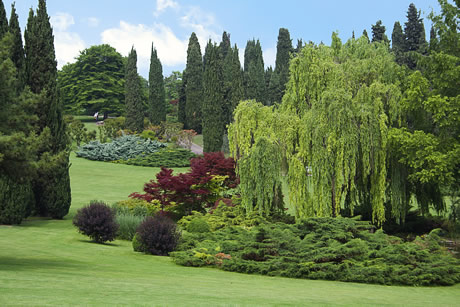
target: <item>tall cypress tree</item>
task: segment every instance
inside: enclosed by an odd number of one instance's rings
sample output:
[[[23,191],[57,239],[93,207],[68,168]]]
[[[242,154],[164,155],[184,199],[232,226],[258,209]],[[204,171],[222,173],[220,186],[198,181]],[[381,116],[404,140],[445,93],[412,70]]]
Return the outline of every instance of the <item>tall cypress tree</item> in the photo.
[[[387,43],[390,41],[389,40],[385,33],[386,29],[383,25],[381,20],[378,20],[375,25],[372,25],[372,42],[383,42]]]
[[[366,29],[364,29],[362,35],[363,36],[367,39],[368,42],[370,42],[368,34]]]
[[[143,129],[143,123],[144,117],[143,106],[141,98],[141,93],[140,82],[137,71],[137,55],[136,51],[133,46],[127,60],[125,74],[125,94],[126,122],[125,124],[127,129],[137,132],[141,132]]]
[[[231,72],[231,89],[230,108],[227,114],[228,118],[227,123],[231,123],[233,120],[233,113],[240,101],[244,99],[243,71],[242,70],[239,58],[239,53],[237,47],[235,43],[234,49],[233,47],[231,51],[232,56],[231,67],[232,67]]]
[[[0,0],[0,40],[8,31],[8,22],[5,9],[3,2],[3,0]]]
[[[244,72],[245,94],[246,99],[254,99],[265,104],[266,100],[265,93],[266,95],[265,80],[265,72],[262,51],[259,39],[258,41],[252,40],[247,42],[245,51]]]
[[[399,21],[396,21],[393,28],[392,37],[392,50],[395,55],[396,62],[399,64],[403,64],[404,58],[404,53],[406,48],[405,43],[405,39],[403,31]]]
[[[166,112],[165,95],[164,82],[161,63],[157,55],[157,51],[153,47],[152,43],[151,57],[150,61],[149,84],[149,93],[150,119],[151,123],[155,125],[159,125],[162,121],[166,121]]]
[[[186,104],[185,108],[187,127],[194,130],[198,133],[201,133],[202,129],[202,115],[203,87],[203,61],[200,46],[196,35],[193,31],[190,38],[187,52],[186,75]]]
[[[182,81],[181,85],[179,89],[178,114],[178,121],[183,124],[183,129],[188,129],[186,117],[186,83],[187,85],[186,76],[186,70],[184,70],[182,74]]]
[[[407,14],[407,21],[404,28],[405,42],[405,52],[409,52],[405,58],[405,63],[410,69],[415,69],[417,60],[413,52],[425,54],[427,50],[427,46],[425,34],[425,30],[422,17],[421,19],[419,10],[418,12],[413,2],[409,6]]]
[[[223,114],[223,110],[222,106],[223,102],[223,80],[222,63],[219,48],[218,46],[209,40],[205,50],[205,60],[206,64],[203,76],[203,87],[204,97],[202,106],[203,126],[203,134],[204,152],[212,152],[221,151],[224,131]]]
[[[289,78],[289,67],[290,55],[292,52],[292,43],[288,29],[280,28],[279,31],[277,46],[277,51],[275,65],[274,73],[278,75],[279,83],[279,88],[276,92],[273,98],[274,101],[281,102],[282,96],[285,90],[286,84]]]
[[[25,34],[26,68],[26,82],[32,92],[41,96],[34,112],[38,119],[36,131],[41,134],[42,142],[39,149],[38,174],[37,179],[34,183],[34,190],[37,209],[41,215],[61,218],[68,213],[71,200],[69,169],[69,153],[68,149],[69,141],[65,129],[66,129],[62,114],[62,107],[57,98],[57,65],[54,46],[54,38],[46,7],[46,0],[39,0],[38,8],[35,15],[30,11],[28,22]]]
[[[9,24],[9,31],[13,36],[13,43],[11,53],[11,59],[15,65],[17,70],[18,90],[19,92],[24,88],[26,80],[25,79],[25,57],[23,44],[20,26],[19,25],[18,16],[16,13],[15,5],[13,2],[12,6],[10,19]]]

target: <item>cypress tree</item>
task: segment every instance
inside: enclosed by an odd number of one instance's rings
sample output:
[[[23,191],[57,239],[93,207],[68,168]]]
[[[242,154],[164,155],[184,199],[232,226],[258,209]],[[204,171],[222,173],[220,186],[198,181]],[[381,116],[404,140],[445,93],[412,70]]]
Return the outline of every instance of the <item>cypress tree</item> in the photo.
[[[159,125],[162,121],[166,121],[166,114],[165,95],[164,82],[161,63],[157,55],[157,51],[153,47],[152,43],[151,57],[150,61],[149,84],[149,95],[150,119],[151,123],[155,125]]]
[[[205,60],[206,64],[203,76],[203,85],[204,97],[202,106],[203,126],[203,134],[204,152],[212,152],[221,151],[224,131],[223,114],[223,110],[222,106],[223,102],[223,80],[222,63],[219,50],[220,48],[209,40],[205,50]]]
[[[370,42],[368,34],[366,29],[364,29],[363,32],[362,36],[364,36],[366,38],[368,42]]]
[[[405,58],[405,63],[410,69],[415,69],[417,60],[413,52],[424,54],[426,53],[427,46],[425,34],[425,30],[422,17],[421,19],[419,10],[418,12],[413,2],[409,6],[407,14],[407,21],[404,28],[405,42],[405,52],[409,52]]]
[[[395,55],[396,62],[401,65],[404,61],[405,43],[405,38],[400,24],[397,20],[397,22],[395,22],[392,34],[392,50]]]
[[[245,81],[244,79],[245,85],[246,99],[254,99],[265,104],[266,102],[266,98],[265,77],[265,72],[263,59],[262,50],[259,40],[253,40],[247,42],[245,53],[244,71]]]
[[[126,66],[125,75],[125,97],[126,117],[126,121],[125,125],[127,129],[137,132],[141,132],[143,129],[143,123],[144,115],[142,101],[141,99],[140,82],[137,71],[137,55],[136,51],[133,46],[132,49],[128,57]]]
[[[193,31],[190,38],[187,52],[186,75],[187,80],[185,89],[186,95],[186,104],[185,108],[187,127],[194,130],[198,133],[201,133],[202,129],[202,113],[201,115],[203,96],[203,61],[200,46],[196,35]]]
[[[282,96],[285,90],[286,84],[289,78],[289,67],[290,55],[292,51],[292,42],[290,38],[290,34],[288,30],[284,28],[280,28],[279,31],[277,46],[277,51],[275,65],[274,73],[278,74],[279,84],[279,88],[276,92],[273,98],[274,101],[281,102]]]
[[[272,104],[275,100],[274,101],[274,96],[272,91],[270,91],[270,83],[273,72],[273,70],[272,66],[269,66],[265,71],[264,78],[265,80],[266,96],[267,105],[272,105]]]
[[[26,82],[32,92],[41,95],[34,112],[38,119],[36,130],[41,135],[41,147],[39,148],[38,175],[34,183],[34,192],[38,213],[44,216],[50,216],[54,218],[61,218],[67,214],[70,207],[71,197],[69,170],[69,153],[68,149],[69,141],[62,115],[62,107],[57,97],[57,65],[54,46],[54,38],[46,7],[46,0],[40,0],[35,16],[31,9],[25,33],[26,73]]]
[[[382,42],[389,43],[389,42],[388,38],[385,33],[386,29],[385,26],[382,25],[382,21],[380,20],[378,20],[375,25],[372,25],[372,42]]]
[[[26,80],[25,79],[25,57],[23,44],[20,26],[19,25],[18,16],[16,13],[15,5],[13,2],[12,6],[10,19],[9,24],[9,31],[13,36],[13,43],[11,53],[11,59],[15,65],[17,70],[18,87],[18,91],[20,91],[24,88]]]
[[[3,2],[3,0],[0,0],[0,40],[8,31],[8,22],[5,9]]]
[[[231,65],[232,65],[231,74],[231,91],[230,108],[228,114],[229,117],[228,122],[229,123],[233,121],[233,113],[235,109],[239,103],[244,97],[243,73],[240,62],[239,57],[239,53],[236,44],[235,45],[231,52],[232,56],[232,60]]]
[[[220,46],[221,58],[224,59],[226,58],[228,54],[231,50],[230,34],[229,34],[225,31],[224,31],[222,36],[222,40],[220,44]]]
[[[186,83],[187,85],[186,78],[186,71],[184,70],[182,74],[182,81],[181,85],[179,89],[178,108],[178,121],[183,124],[183,129],[188,129],[186,117]]]

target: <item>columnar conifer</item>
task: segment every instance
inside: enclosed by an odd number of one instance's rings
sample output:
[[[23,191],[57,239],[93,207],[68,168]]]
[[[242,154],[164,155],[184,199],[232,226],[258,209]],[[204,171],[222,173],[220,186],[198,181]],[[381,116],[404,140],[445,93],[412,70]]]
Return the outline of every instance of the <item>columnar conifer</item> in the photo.
[[[203,97],[203,60],[199,42],[195,33],[192,33],[190,38],[187,52],[186,75],[186,104],[185,108],[187,127],[194,130],[200,134],[202,130],[202,115],[201,113]]]
[[[166,112],[165,95],[164,82],[161,63],[157,55],[157,51],[153,47],[153,43],[152,46],[151,57],[150,61],[149,84],[149,95],[150,119],[151,123],[155,125],[159,125],[162,121],[166,121]]]
[[[384,25],[383,27],[383,25],[381,20],[378,20],[375,25],[372,25],[372,42],[383,42],[387,43],[389,42],[388,38],[385,33],[386,30]]]
[[[186,78],[186,71],[184,70],[182,74],[182,81],[181,85],[179,89],[178,114],[178,121],[183,124],[184,129],[187,129],[186,110],[186,83],[187,85]]]
[[[16,12],[15,6],[13,2],[12,6],[10,19],[9,24],[9,31],[13,36],[13,43],[11,53],[11,59],[15,65],[17,70],[18,90],[20,91],[24,88],[25,84],[25,57],[23,44],[20,26],[19,25],[18,16]]]
[[[142,101],[141,99],[140,82],[137,71],[137,55],[136,51],[133,46],[132,49],[128,57],[126,66],[125,75],[125,96],[126,118],[126,128],[132,131],[139,132],[143,131],[143,123],[144,115]]]
[[[8,30],[8,21],[6,15],[5,6],[4,8],[3,0],[0,0],[0,39],[5,35]]]
[[[292,43],[288,29],[280,28],[279,31],[277,46],[277,51],[275,65],[274,73],[278,75],[279,83],[279,88],[276,94],[273,98],[275,102],[281,102],[282,96],[285,90],[286,84],[289,78],[289,66],[290,56],[292,52]]]
[[[403,31],[399,21],[396,21],[394,25],[394,26],[392,34],[392,50],[395,55],[396,60],[398,64],[402,64],[404,59],[404,53],[406,48],[405,43],[405,39]]]

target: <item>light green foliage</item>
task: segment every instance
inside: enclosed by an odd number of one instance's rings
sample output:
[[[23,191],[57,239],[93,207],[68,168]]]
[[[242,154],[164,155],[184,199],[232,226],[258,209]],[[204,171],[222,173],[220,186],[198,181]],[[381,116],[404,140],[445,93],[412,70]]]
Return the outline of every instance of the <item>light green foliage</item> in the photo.
[[[110,45],[104,44],[90,47],[80,52],[75,63],[64,65],[58,74],[58,78],[59,96],[67,112],[78,113],[83,113],[93,115],[97,110],[101,115],[106,112],[116,115],[120,115],[124,110],[125,97],[124,90],[124,84],[125,80],[124,71],[124,58]]]
[[[71,116],[67,116],[65,119],[68,124],[68,128],[67,131],[69,134],[70,138],[74,141],[75,141],[77,146],[80,146],[81,143],[87,143],[92,140],[96,140],[96,131],[94,130],[90,131],[85,127],[84,123],[80,120]]]
[[[118,138],[109,143],[101,143],[98,141],[92,141],[84,145],[76,152],[77,156],[92,160],[105,161],[111,161],[123,159],[124,160],[146,155],[153,153],[166,146],[166,144],[148,139],[144,139],[134,135],[127,135]]]
[[[116,202],[112,206],[113,210],[115,211],[116,215],[130,215],[142,217],[150,216],[154,216],[161,208],[161,203],[157,200],[153,200],[152,202],[148,202],[144,200],[133,198],[129,198],[129,199]]]

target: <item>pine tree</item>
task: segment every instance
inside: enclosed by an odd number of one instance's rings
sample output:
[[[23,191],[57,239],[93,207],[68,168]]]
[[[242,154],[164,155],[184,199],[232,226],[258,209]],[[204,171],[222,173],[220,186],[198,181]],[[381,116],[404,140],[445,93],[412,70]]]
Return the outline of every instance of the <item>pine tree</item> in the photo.
[[[0,40],[8,31],[8,22],[5,9],[3,2],[3,0],[0,0]]]
[[[405,43],[405,38],[400,24],[397,20],[397,22],[395,22],[392,34],[392,50],[395,55],[396,62],[401,65],[404,61],[404,53],[406,48]]]
[[[31,9],[25,33],[26,73],[26,83],[33,93],[39,94],[40,98],[34,113],[38,118],[36,129],[42,139],[41,148],[39,148],[38,175],[34,185],[34,191],[37,209],[41,215],[56,218],[61,218],[67,214],[70,207],[71,197],[69,170],[69,153],[68,149],[69,141],[65,129],[65,123],[62,116],[62,107],[57,97],[57,65],[54,46],[54,38],[46,7],[46,0],[39,0],[39,5],[35,16]]]
[[[166,121],[166,114],[165,95],[164,82],[161,63],[157,55],[157,51],[153,47],[153,43],[152,46],[151,57],[150,61],[149,84],[149,93],[150,119],[151,123],[155,125],[159,125],[162,121]]]
[[[222,108],[223,100],[223,80],[222,63],[220,55],[220,48],[209,40],[205,50],[205,60],[206,64],[203,76],[203,87],[204,97],[202,106],[203,126],[203,134],[204,152],[214,152],[221,151],[224,131]]]
[[[378,20],[375,25],[372,25],[372,42],[382,42],[389,43],[389,40],[385,33],[386,29],[385,26],[382,25],[382,21],[380,20]]]
[[[17,70],[18,87],[18,91],[22,91],[25,85],[26,80],[25,79],[25,57],[23,44],[20,26],[19,25],[18,16],[16,13],[15,5],[13,2],[12,6],[10,19],[9,24],[9,31],[13,36],[13,43],[11,53],[11,59],[15,65]]]
[[[290,34],[288,30],[284,28],[280,28],[279,31],[277,46],[277,51],[275,65],[274,73],[278,74],[279,84],[279,88],[276,94],[273,98],[273,100],[280,103],[285,90],[286,84],[289,78],[289,67],[290,55],[292,52],[292,42],[290,38]]]
[[[201,115],[203,96],[203,61],[200,46],[196,35],[193,31],[190,38],[187,52],[186,75],[187,80],[186,85],[186,104],[185,108],[187,127],[194,130],[198,133],[201,133],[202,129],[202,113]]]
[[[132,49],[128,57],[126,65],[125,76],[125,97],[126,117],[126,121],[125,125],[127,129],[137,132],[141,132],[143,129],[143,122],[144,116],[143,107],[141,99],[140,82],[137,71],[137,55],[136,51],[133,46]]]

